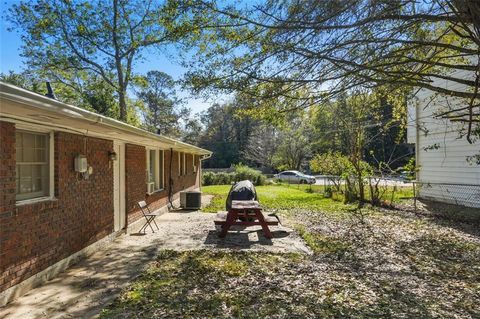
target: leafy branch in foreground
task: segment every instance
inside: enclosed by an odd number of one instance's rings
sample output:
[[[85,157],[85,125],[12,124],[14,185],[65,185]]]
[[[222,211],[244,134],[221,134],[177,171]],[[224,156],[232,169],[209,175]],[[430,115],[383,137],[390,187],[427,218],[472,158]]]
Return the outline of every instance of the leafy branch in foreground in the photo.
[[[466,137],[471,143],[480,110],[478,94],[479,73],[480,19],[480,4],[476,1],[460,0],[406,1],[371,1],[367,0],[349,1],[269,1],[240,8],[230,5],[222,6],[213,1],[198,2],[192,14],[209,12],[218,24],[230,27],[202,30],[203,37],[192,38],[192,49],[196,49],[198,61],[188,74],[187,83],[197,90],[236,91],[262,100],[277,99],[276,109],[283,111],[290,109],[282,107],[285,103],[298,108],[304,108],[360,87],[372,89],[381,86],[415,87],[427,89],[440,94],[465,100],[466,109],[450,108],[452,121],[460,121],[466,125]],[[449,86],[443,85],[444,81],[449,81]]]
[[[9,19],[14,29],[22,32],[22,54],[26,59],[29,70],[38,72],[46,77],[76,89],[82,86],[84,79],[75,76],[80,72],[99,77],[114,90],[119,106],[119,119],[127,122],[128,112],[128,91],[136,78],[134,70],[135,64],[144,59],[144,53],[147,48],[158,48],[180,40],[183,34],[190,32],[202,24],[182,18],[183,10],[176,1],[159,2],[150,0],[146,1],[127,1],[123,0],[99,1],[38,0],[30,2],[26,1],[11,6]]]

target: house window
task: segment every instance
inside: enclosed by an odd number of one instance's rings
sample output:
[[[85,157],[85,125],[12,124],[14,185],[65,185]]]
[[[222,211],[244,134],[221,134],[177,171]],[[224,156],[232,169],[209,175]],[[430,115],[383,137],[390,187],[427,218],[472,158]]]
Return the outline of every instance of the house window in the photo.
[[[147,157],[147,183],[151,183],[155,184],[156,177],[156,150],[148,150]],[[153,188],[156,189],[156,184]]]
[[[17,130],[16,133],[16,200],[18,201],[49,196],[50,194],[50,174],[50,138],[49,134]]]
[[[147,171],[146,169],[147,179],[147,192],[150,193],[160,190],[164,188],[164,150],[148,149],[147,151],[146,158],[147,164],[146,162]]]

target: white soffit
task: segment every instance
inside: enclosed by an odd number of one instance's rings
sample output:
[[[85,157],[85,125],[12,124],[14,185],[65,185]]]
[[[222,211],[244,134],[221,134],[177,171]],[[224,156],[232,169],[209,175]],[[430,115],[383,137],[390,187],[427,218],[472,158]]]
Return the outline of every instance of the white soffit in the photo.
[[[211,155],[210,151],[176,140],[140,129],[127,124],[89,111],[57,101],[39,94],[22,89],[15,86],[0,82],[0,119],[9,120],[53,127],[74,133],[109,139],[121,140],[127,142],[166,149],[173,148],[174,150],[187,152],[200,155]]]

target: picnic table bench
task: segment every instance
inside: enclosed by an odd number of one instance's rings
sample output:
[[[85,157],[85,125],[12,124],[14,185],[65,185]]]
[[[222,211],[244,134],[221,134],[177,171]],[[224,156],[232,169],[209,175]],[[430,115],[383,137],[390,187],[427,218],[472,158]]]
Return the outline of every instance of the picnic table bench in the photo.
[[[278,225],[278,221],[276,218],[268,216],[262,213],[262,209],[260,205],[257,201],[251,200],[242,201],[238,200],[233,200],[232,202],[231,209],[227,212],[221,212],[217,214],[215,221],[215,225],[220,225],[222,228],[219,237],[225,237],[229,229],[232,225],[245,226],[250,226],[261,225],[265,238],[273,238],[268,225]]]

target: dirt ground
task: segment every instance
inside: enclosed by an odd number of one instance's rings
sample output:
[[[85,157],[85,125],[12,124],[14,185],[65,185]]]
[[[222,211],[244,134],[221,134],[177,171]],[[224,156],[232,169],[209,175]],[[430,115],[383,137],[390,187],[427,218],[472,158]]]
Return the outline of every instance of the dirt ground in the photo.
[[[416,212],[411,201],[407,199],[395,209],[364,206],[361,210],[333,210],[334,202],[328,202],[318,209],[293,208],[277,210],[278,214],[295,228],[312,250],[313,254],[232,253],[222,250],[161,251],[145,273],[128,286],[115,301],[101,312],[104,319],[137,318],[329,318],[463,318],[467,319],[480,318],[480,210],[419,200]]]
[[[281,226],[271,228],[274,238],[270,240],[264,237],[260,227],[250,227],[246,229],[234,228],[225,239],[219,238],[213,222],[215,215],[196,211],[176,211],[161,215],[156,220],[161,230],[153,232],[149,229],[146,234],[133,233],[120,236],[104,249],[79,262],[57,277],[0,309],[0,318],[88,318],[97,316],[99,311],[115,298],[126,285],[142,273],[143,268],[156,256],[159,250],[170,249],[179,251],[204,249],[219,250],[240,250],[274,252],[280,253],[289,252],[310,254],[311,252],[304,242],[292,229]],[[210,201],[210,197],[206,197],[201,200],[206,204]]]
[[[196,212],[173,212],[163,215],[159,218],[161,231],[154,234],[155,238],[155,244],[162,249],[171,249],[181,251],[187,250],[210,249],[219,249],[243,250],[278,253],[286,253],[290,252],[299,253],[310,253],[309,249],[303,241],[292,229],[282,226],[270,226],[274,238],[270,239],[264,238],[261,226],[246,227],[233,226],[225,238],[218,238],[218,230],[214,225],[215,214],[209,213]],[[147,242],[152,239],[146,238]]]

